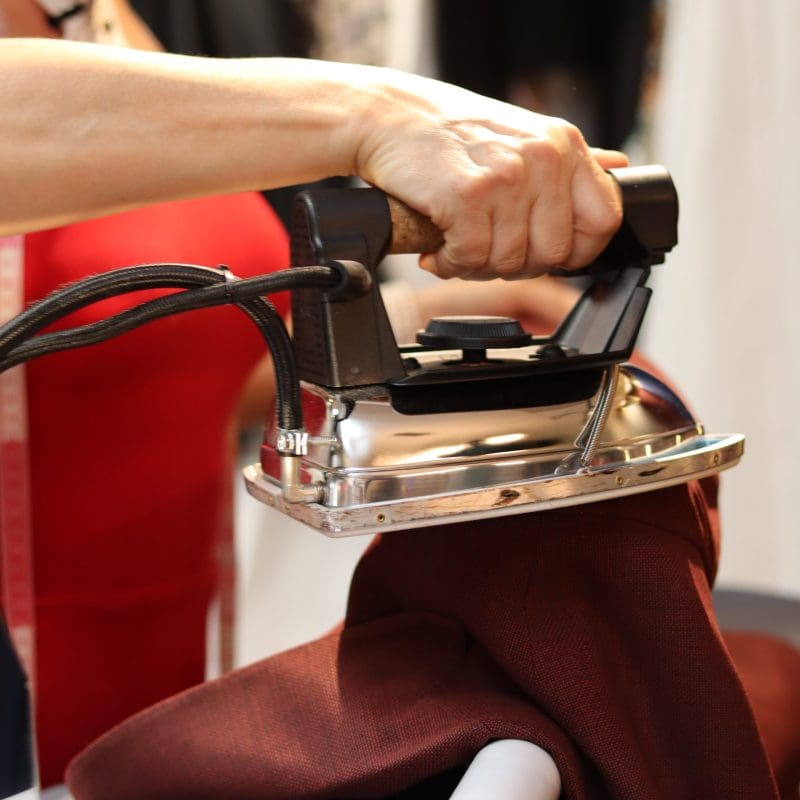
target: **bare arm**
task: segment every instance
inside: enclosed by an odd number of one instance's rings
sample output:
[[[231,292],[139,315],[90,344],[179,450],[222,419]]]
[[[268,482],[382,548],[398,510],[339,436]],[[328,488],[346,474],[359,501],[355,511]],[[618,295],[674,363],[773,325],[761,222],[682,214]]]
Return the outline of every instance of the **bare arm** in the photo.
[[[344,142],[348,120],[343,104],[333,104],[332,97],[347,90],[346,69],[327,79],[315,63],[308,62],[313,75],[303,75],[304,63],[275,60],[213,60],[66,42],[33,39],[0,41],[0,106],[2,110],[0,169],[5,190],[0,195],[0,218],[3,232],[45,227],[145,203],[222,192],[271,187],[352,171],[352,157]]]
[[[427,214],[445,231],[445,245],[423,265],[443,275],[537,274],[556,264],[585,264],[604,246],[620,219],[619,203],[611,183],[573,126],[433,81],[385,69],[289,59],[212,60],[55,41],[0,40],[0,234],[29,231],[152,202],[222,192],[273,187],[340,174],[358,174]]]

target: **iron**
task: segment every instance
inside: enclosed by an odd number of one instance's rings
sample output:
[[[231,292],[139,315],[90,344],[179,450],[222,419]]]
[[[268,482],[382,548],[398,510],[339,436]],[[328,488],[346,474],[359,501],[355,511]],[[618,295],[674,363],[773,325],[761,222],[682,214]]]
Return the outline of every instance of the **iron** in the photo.
[[[550,509],[649,491],[713,474],[739,463],[745,439],[739,434],[709,435],[665,382],[628,362],[652,291],[645,285],[651,270],[677,242],[678,195],[667,172],[661,166],[612,170],[623,194],[623,226],[601,256],[584,271],[589,285],[552,337],[530,337],[515,320],[500,318],[443,318],[432,320],[416,344],[397,346],[375,281],[359,296],[309,288],[293,292],[294,351],[302,384],[303,430],[282,430],[274,423],[267,427],[260,463],[244,469],[248,491],[259,500],[331,537],[413,528]],[[387,250],[413,252],[432,246],[420,240],[418,219],[412,241],[398,241],[397,230],[407,230],[381,192],[371,189],[306,191],[297,199],[292,234],[292,264],[297,266],[339,259],[359,262],[374,274]]]

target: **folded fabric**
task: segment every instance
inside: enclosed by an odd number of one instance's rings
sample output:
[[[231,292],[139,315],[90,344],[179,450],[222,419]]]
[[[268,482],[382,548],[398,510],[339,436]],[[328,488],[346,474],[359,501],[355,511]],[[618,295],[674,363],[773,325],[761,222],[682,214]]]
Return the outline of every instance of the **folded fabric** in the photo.
[[[800,654],[779,642],[755,637],[735,639],[756,715],[714,620],[709,593],[717,565],[714,482],[705,481],[610,501],[548,512],[386,535],[365,554],[354,577],[343,630],[183,693],[139,714],[102,737],[71,764],[67,778],[76,800],[230,799],[429,797],[439,776],[456,775],[486,743],[502,737],[532,741],[554,756],[567,800],[768,800],[779,796],[764,744],[773,750],[784,798],[796,798],[800,767]],[[755,719],[765,709],[763,740]]]

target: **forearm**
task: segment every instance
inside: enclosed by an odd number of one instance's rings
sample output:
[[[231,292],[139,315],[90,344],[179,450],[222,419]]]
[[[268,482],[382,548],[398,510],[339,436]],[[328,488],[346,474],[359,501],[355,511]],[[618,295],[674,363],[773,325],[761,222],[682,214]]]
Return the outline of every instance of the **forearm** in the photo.
[[[0,193],[0,234],[51,226],[156,201],[290,184],[353,171],[354,143],[353,128],[362,122],[356,116],[368,91],[349,66],[275,59],[213,60],[38,40],[6,40],[0,47],[0,106],[3,118],[0,140],[0,180],[7,189]]]
[[[436,253],[423,256],[423,266],[441,276],[504,277],[542,274],[554,266],[583,266],[602,250],[622,217],[615,182],[600,168],[625,163],[622,154],[591,153],[577,128],[564,121],[535,114],[435,81],[387,69],[314,61],[275,59],[219,60],[130,51],[41,40],[0,40],[0,235],[56,225],[151,202],[303,182],[353,172],[424,213],[442,230],[444,243]]]

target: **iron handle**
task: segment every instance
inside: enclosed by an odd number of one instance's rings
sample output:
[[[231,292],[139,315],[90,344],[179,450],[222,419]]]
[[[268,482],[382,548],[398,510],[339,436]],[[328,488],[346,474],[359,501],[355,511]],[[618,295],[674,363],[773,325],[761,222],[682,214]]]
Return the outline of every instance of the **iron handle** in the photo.
[[[436,252],[444,241],[442,233],[429,218],[418,212],[396,198],[387,195],[392,229],[391,240],[388,252],[396,254]]]
[[[632,228],[637,240],[646,245],[647,253],[656,252],[655,264],[663,260],[663,253],[671,248],[677,240],[677,197],[668,172],[661,166],[639,166],[608,170],[619,186],[622,194],[624,210],[623,229]],[[391,221],[391,238],[388,253],[410,253],[435,252],[443,243],[443,234],[431,220],[395,198],[387,196]],[[618,247],[612,247],[609,253],[605,253],[597,260],[604,261],[603,256],[619,256]],[[618,268],[626,260],[617,258],[613,266]],[[621,232],[614,238],[618,240],[623,237]]]

